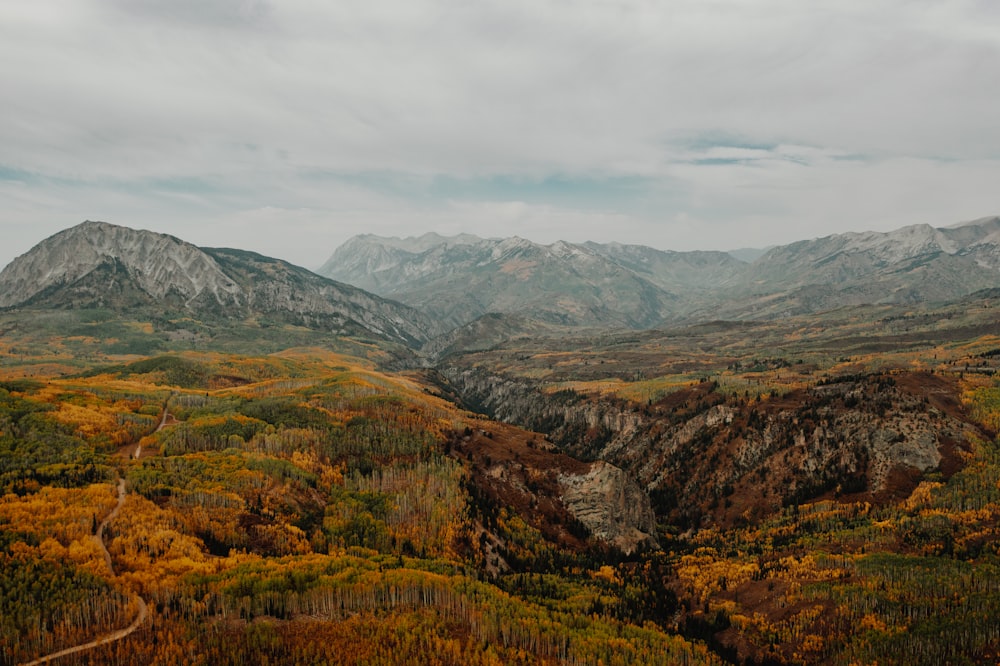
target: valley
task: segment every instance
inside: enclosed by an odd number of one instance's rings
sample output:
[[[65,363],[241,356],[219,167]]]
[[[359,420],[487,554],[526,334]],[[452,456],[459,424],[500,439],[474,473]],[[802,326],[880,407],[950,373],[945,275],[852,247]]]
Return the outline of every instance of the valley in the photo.
[[[199,249],[171,237],[90,222],[44,241],[0,275],[0,663],[24,663],[113,634],[117,638],[61,657],[51,663],[694,664],[973,664],[1000,658],[1000,339],[996,217],[957,227],[850,235],[772,249],[750,264],[721,253],[667,253],[637,246],[539,244],[473,238],[361,239],[318,275],[281,261],[236,250]]]

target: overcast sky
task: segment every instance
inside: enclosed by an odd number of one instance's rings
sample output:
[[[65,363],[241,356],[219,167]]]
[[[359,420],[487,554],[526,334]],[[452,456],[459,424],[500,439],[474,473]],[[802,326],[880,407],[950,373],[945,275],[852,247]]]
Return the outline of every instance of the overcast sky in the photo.
[[[572,2],[561,0],[12,0],[0,3],[0,267],[50,234],[88,219],[166,232],[200,245],[250,249],[315,268],[354,233],[518,235],[538,241],[618,240],[677,250],[757,247],[853,230],[888,230],[916,222],[941,226],[1000,213],[1000,3],[993,0],[639,0]]]

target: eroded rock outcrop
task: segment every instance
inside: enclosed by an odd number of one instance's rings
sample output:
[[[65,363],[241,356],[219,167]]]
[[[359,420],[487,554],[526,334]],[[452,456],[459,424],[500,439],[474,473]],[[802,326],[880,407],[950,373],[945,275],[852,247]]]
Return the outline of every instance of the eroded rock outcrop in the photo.
[[[593,536],[610,543],[627,554],[646,548],[659,546],[655,536],[656,525],[655,516],[647,494],[622,470],[602,460],[591,464],[589,471],[583,474],[560,474],[558,478],[562,492],[561,499],[573,516],[587,527]]]
[[[511,507],[550,540],[570,549],[585,549],[600,541],[627,553],[657,547],[655,514],[648,496],[627,472],[604,461],[584,462],[557,451],[550,443],[543,441],[534,433],[495,422],[483,423],[483,428],[468,428],[465,432],[453,433],[448,448],[451,455],[466,462],[472,475],[476,506]],[[498,555],[503,556],[501,544],[497,547]]]

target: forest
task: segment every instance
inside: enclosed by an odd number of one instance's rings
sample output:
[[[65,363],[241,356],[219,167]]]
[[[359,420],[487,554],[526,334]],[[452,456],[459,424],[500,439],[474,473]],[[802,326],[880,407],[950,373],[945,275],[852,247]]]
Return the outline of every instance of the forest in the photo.
[[[106,354],[56,363],[4,349],[0,389],[0,664],[22,664],[96,640],[99,644],[52,660],[69,664],[971,664],[1000,658],[1000,384],[988,373],[958,373],[954,359],[994,360],[995,338],[934,350],[965,417],[978,428],[954,452],[960,463],[919,477],[904,497],[816,488],[741,520],[713,519],[741,487],[722,492],[697,525],[672,523],[670,510],[657,510],[658,546],[625,553],[589,534],[580,524],[529,507],[548,491],[543,479],[508,497],[490,478],[521,484],[528,458],[560,455],[545,433],[521,431],[462,408],[425,370],[388,371],[372,356],[303,345],[264,354],[187,350],[150,356]],[[747,400],[761,416],[793,389],[790,380],[812,387],[848,376],[883,385],[911,369],[914,359],[872,355],[851,364],[781,362],[749,356],[721,359],[700,408]],[[562,378],[556,390],[581,395],[600,393],[647,412],[674,393],[708,389],[701,372],[632,377],[609,384]],[[506,458],[461,449],[463,441],[486,442],[496,433],[511,450]],[[677,400],[672,419],[693,407]]]

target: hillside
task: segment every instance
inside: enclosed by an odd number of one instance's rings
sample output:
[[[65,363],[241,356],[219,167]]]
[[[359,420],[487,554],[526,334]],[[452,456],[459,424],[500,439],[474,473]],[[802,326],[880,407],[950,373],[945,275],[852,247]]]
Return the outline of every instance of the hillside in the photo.
[[[313,349],[292,349],[262,358],[200,353],[166,356],[95,369],[74,379],[0,381],[0,590],[0,660],[20,663],[128,625],[143,605],[139,630],[78,655],[79,663],[168,663],[182,653],[213,663],[305,659],[310,663],[340,662],[362,656],[372,663],[437,663],[444,655],[469,664],[591,662],[623,654],[647,663],[719,663],[705,649],[660,629],[642,627],[643,611],[602,566],[605,555],[656,546],[652,509],[643,492],[609,464],[580,462],[553,450],[532,433],[480,419],[431,394],[419,377],[387,376],[362,360]],[[107,529],[92,527],[113,508],[119,478],[125,495]],[[586,610],[606,606],[617,610],[590,616]],[[94,543],[98,539],[107,546],[108,562]]]
[[[700,630],[731,663],[977,663],[997,649],[999,588],[986,581],[1000,563],[999,514],[996,402],[1000,349],[993,291],[938,309],[884,306],[848,308],[824,315],[757,322],[715,322],[679,329],[585,337],[519,338],[489,349],[451,354],[438,366],[457,398],[477,411],[536,430],[574,456],[610,461],[640,481],[654,502],[674,591],[685,609],[687,631]],[[948,605],[941,596],[949,593],[969,600]],[[981,628],[966,638],[959,635],[970,622]],[[947,618],[934,609],[948,607]]]
[[[722,317],[757,318],[794,315],[864,304],[906,304],[950,301],[1000,283],[1000,263],[997,258],[1000,247],[1000,218],[993,217],[945,228],[917,225],[886,233],[868,232],[835,235],[774,248],[753,263],[744,277],[745,287],[739,291],[745,302],[724,304],[717,314]]]
[[[32,307],[42,309],[108,309],[120,312],[141,309],[239,321],[262,316],[301,326],[354,334],[365,334],[412,345],[421,343],[437,330],[434,322],[415,310],[371,295],[355,287],[334,282],[279,260],[238,250],[202,249],[170,236],[97,222],[85,222],[43,241],[0,271],[0,307]]]
[[[719,322],[685,329],[597,336],[534,337],[449,356],[439,369],[386,373],[371,360],[310,346],[251,356],[203,350],[124,358],[100,350],[55,362],[51,354],[76,341],[26,337],[24,323],[0,340],[0,575],[3,660],[20,662],[126,627],[148,609],[134,633],[76,656],[78,663],[168,663],[184,654],[208,662],[336,663],[361,657],[373,663],[610,663],[619,658],[641,663],[977,663],[998,649],[1000,472],[995,439],[1000,420],[994,372],[1000,368],[993,301],[985,295],[941,310],[858,308],[832,316],[749,323]],[[115,505],[118,478],[125,480],[123,507],[103,532],[96,527]],[[533,425],[533,430],[475,415],[456,404]],[[112,575],[93,537],[99,531],[111,556]]]

